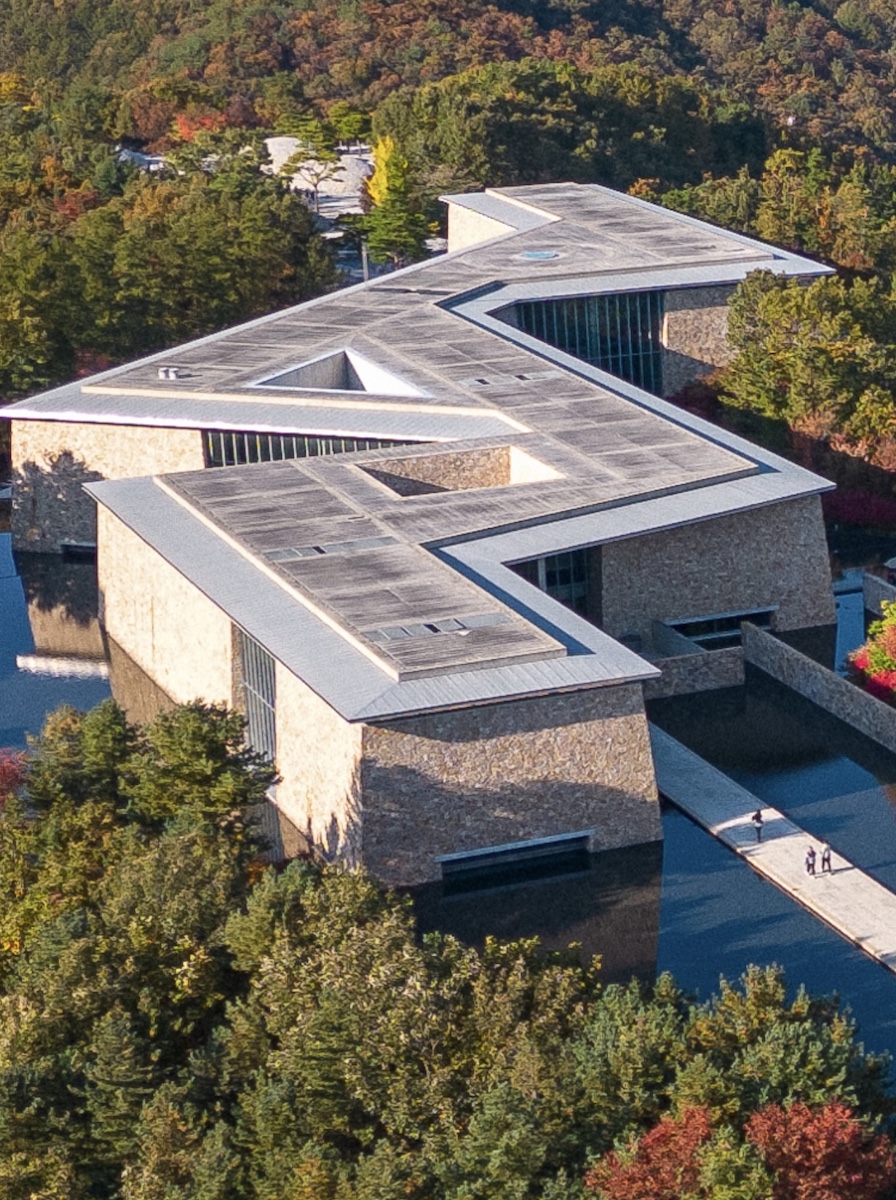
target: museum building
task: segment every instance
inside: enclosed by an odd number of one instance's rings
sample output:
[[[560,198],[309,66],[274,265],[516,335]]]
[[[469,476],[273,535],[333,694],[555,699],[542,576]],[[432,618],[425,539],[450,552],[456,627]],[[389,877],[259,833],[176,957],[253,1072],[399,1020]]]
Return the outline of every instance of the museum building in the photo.
[[[275,760],[281,778],[272,796],[288,843],[290,829],[332,860],[365,867],[389,884],[415,884],[525,861],[649,842],[662,836],[644,698],[731,685],[742,680],[741,621],[786,633],[832,625],[834,612],[819,496],[829,483],[663,400],[727,360],[726,301],[739,281],[755,269],[808,279],[829,271],[814,262],[594,185],[564,184],[502,189],[449,198],[449,254],[21,402],[5,412],[13,420],[14,540],[20,548],[73,553],[97,544],[103,627],[168,701],[221,700],[245,712],[251,744]]]

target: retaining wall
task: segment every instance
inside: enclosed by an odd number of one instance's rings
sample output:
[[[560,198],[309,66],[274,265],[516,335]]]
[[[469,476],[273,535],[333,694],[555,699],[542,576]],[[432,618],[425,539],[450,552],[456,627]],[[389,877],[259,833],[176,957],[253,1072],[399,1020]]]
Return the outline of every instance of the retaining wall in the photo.
[[[878,616],[882,615],[882,602],[891,602],[896,601],[896,587],[877,576],[865,573],[863,577],[863,589],[864,609]]]
[[[644,700],[664,698],[716,689],[742,685],[744,681],[744,655],[741,647],[731,647],[726,649],[654,660],[654,665],[660,668],[663,674],[660,678],[647,680],[644,684]]]
[[[890,751],[896,754],[896,710],[873,697],[860,688],[753,625],[745,623],[743,627],[743,647],[746,660]]]

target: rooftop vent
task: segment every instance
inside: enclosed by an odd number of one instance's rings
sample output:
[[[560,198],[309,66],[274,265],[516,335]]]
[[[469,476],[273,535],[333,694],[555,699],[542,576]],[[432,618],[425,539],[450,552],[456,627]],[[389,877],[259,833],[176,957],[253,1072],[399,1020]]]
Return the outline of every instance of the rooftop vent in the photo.
[[[308,361],[276,375],[257,381],[251,386],[297,390],[356,392],[380,395],[403,396],[424,396],[424,392],[353,350],[342,349]]]
[[[468,634],[471,630],[508,624],[511,620],[505,613],[491,612],[469,616],[443,619],[436,621],[381,628],[363,631],[366,638],[374,642],[384,642],[449,633]]]
[[[515,446],[500,446],[471,450],[424,454],[403,458],[390,458],[361,466],[362,470],[402,498],[437,493],[509,486],[560,479],[557,471]]]
[[[283,562],[329,554],[342,554],[378,548],[399,543],[398,539],[390,535],[383,535],[330,543],[320,545],[276,548],[265,552],[265,557],[271,562]]]

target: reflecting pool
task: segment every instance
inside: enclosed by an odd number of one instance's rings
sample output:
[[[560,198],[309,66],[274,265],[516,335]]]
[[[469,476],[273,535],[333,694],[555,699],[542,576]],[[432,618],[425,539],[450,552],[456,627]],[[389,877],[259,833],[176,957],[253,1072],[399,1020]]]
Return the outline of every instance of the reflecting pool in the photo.
[[[9,533],[0,533],[0,747],[25,747],[27,733],[38,734],[46,714],[64,703],[86,710],[110,695],[102,636],[97,620],[96,570],[92,564],[64,562],[60,556],[30,555],[13,558]]]

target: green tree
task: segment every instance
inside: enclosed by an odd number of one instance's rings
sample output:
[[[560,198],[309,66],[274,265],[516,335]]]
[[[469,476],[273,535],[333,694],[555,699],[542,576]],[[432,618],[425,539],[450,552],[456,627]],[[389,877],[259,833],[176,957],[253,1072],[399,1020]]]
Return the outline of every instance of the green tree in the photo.
[[[729,338],[737,354],[724,377],[724,393],[733,405],[785,421],[791,426],[825,438],[839,436],[873,460],[896,431],[896,410],[893,399],[896,375],[892,322],[894,311],[892,295],[876,282],[822,279],[806,287],[766,272],[755,272],[740,285],[730,305]]]

